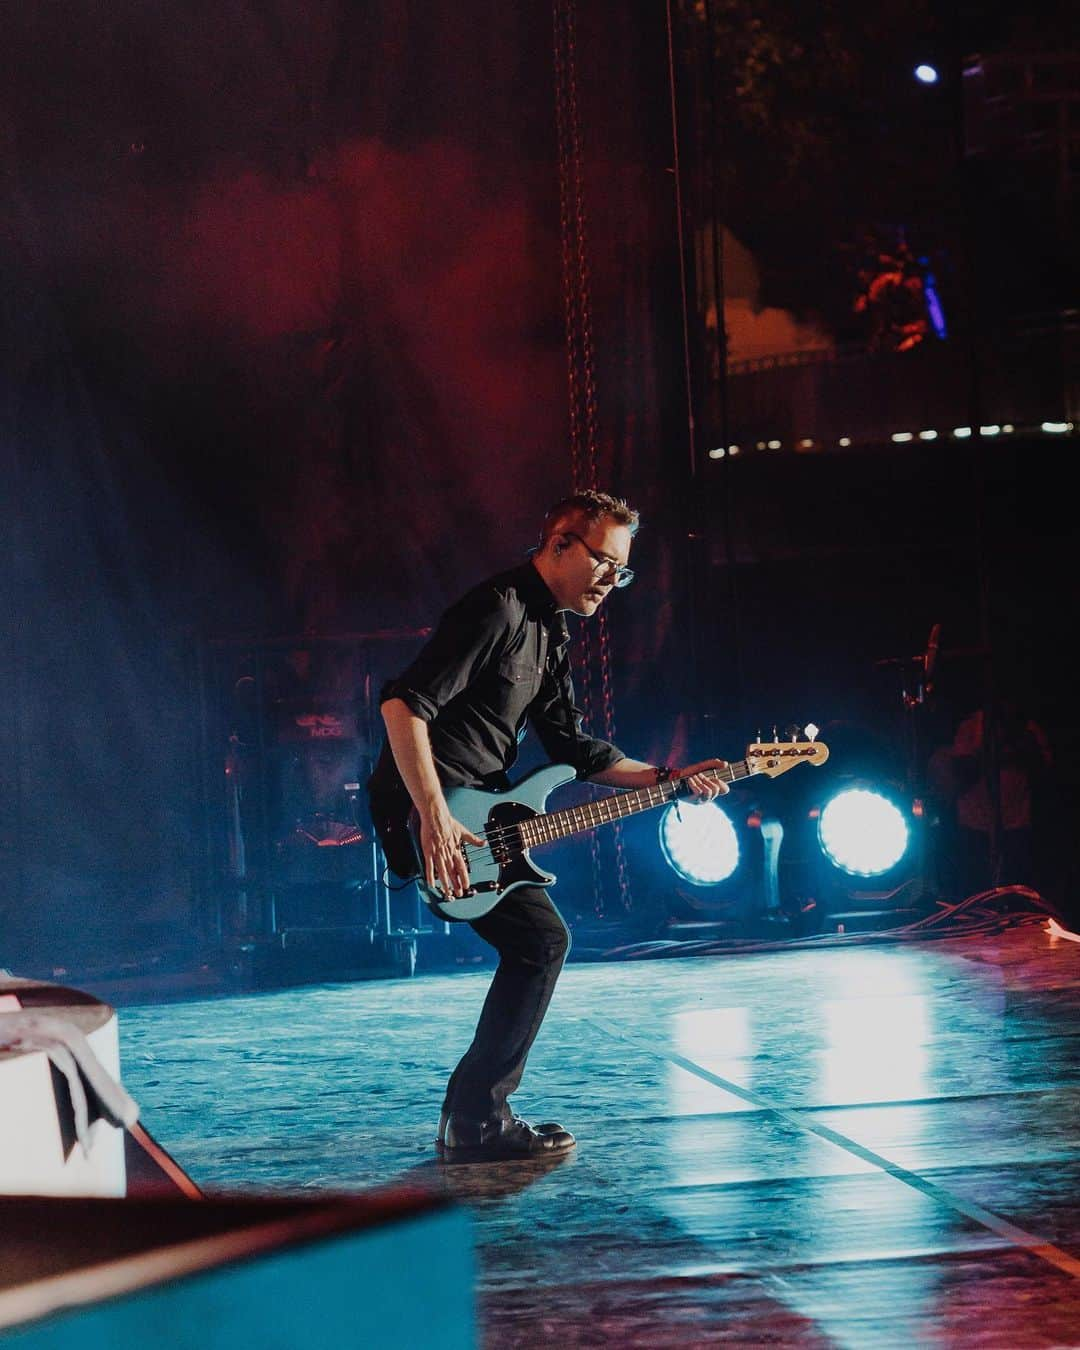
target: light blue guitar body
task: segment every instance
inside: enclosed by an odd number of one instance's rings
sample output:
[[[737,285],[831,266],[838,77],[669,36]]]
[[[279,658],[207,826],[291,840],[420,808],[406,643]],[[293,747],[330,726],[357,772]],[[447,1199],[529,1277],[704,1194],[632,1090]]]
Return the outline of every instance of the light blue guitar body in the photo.
[[[556,881],[555,875],[534,866],[527,847],[522,847],[518,824],[543,814],[550,793],[577,777],[573,767],[558,764],[542,767],[502,793],[464,787],[447,789],[446,798],[451,815],[469,830],[490,840],[488,847],[465,846],[473,894],[447,899],[440,890],[428,887],[423,876],[417,878],[421,893],[431,910],[441,918],[452,921],[468,921],[484,916],[510,892],[523,885],[549,886]],[[420,854],[413,824],[415,846]]]

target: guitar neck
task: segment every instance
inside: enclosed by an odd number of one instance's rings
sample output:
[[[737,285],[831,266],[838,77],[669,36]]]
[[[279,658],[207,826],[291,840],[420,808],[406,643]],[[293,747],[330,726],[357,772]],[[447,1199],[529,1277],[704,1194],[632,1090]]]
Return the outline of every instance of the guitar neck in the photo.
[[[625,792],[617,792],[581,805],[535,816],[519,824],[525,847],[533,847],[560,839],[663,805],[690,794],[686,779],[671,779],[650,786]],[[747,759],[728,764],[724,769],[708,770],[712,776],[729,783],[751,776],[756,771]]]

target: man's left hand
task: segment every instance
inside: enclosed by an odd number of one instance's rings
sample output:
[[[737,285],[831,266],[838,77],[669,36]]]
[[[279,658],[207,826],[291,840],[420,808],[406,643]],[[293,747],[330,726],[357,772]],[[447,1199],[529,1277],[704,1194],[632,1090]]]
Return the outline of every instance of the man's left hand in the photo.
[[[677,777],[687,782],[694,801],[699,802],[710,801],[730,791],[730,785],[719,778],[716,771],[728,769],[727,761],[712,759],[677,770]]]

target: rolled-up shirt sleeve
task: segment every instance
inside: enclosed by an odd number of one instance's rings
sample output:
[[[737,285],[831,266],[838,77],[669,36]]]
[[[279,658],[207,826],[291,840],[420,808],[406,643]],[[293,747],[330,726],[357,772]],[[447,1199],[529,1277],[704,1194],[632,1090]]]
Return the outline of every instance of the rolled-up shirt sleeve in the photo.
[[[470,593],[445,612],[433,634],[410,666],[398,677],[387,682],[380,691],[379,705],[395,698],[402,700],[417,717],[426,722],[432,722],[444,706],[469,685],[479,671],[499,652],[507,639],[509,611],[505,597],[494,590],[478,590]]]
[[[563,659],[558,672],[546,674],[540,693],[530,707],[529,718],[547,754],[554,763],[567,763],[576,769],[578,779],[585,780],[605,770],[626,757],[624,752],[609,742],[587,735],[582,728],[583,713],[574,703],[574,690],[568,662]]]

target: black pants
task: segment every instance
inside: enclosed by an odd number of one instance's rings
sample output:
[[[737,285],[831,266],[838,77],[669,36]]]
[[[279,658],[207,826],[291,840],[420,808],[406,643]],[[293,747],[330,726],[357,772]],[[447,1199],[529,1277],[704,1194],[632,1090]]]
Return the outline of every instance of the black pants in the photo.
[[[508,1119],[512,1113],[506,1101],[520,1083],[527,1057],[544,1017],[570,945],[568,929],[546,891],[537,886],[524,886],[508,894],[491,912],[471,924],[475,931],[499,953],[500,961],[491,984],[470,1046],[451,1076],[445,1098],[445,1109],[474,1121]]]

